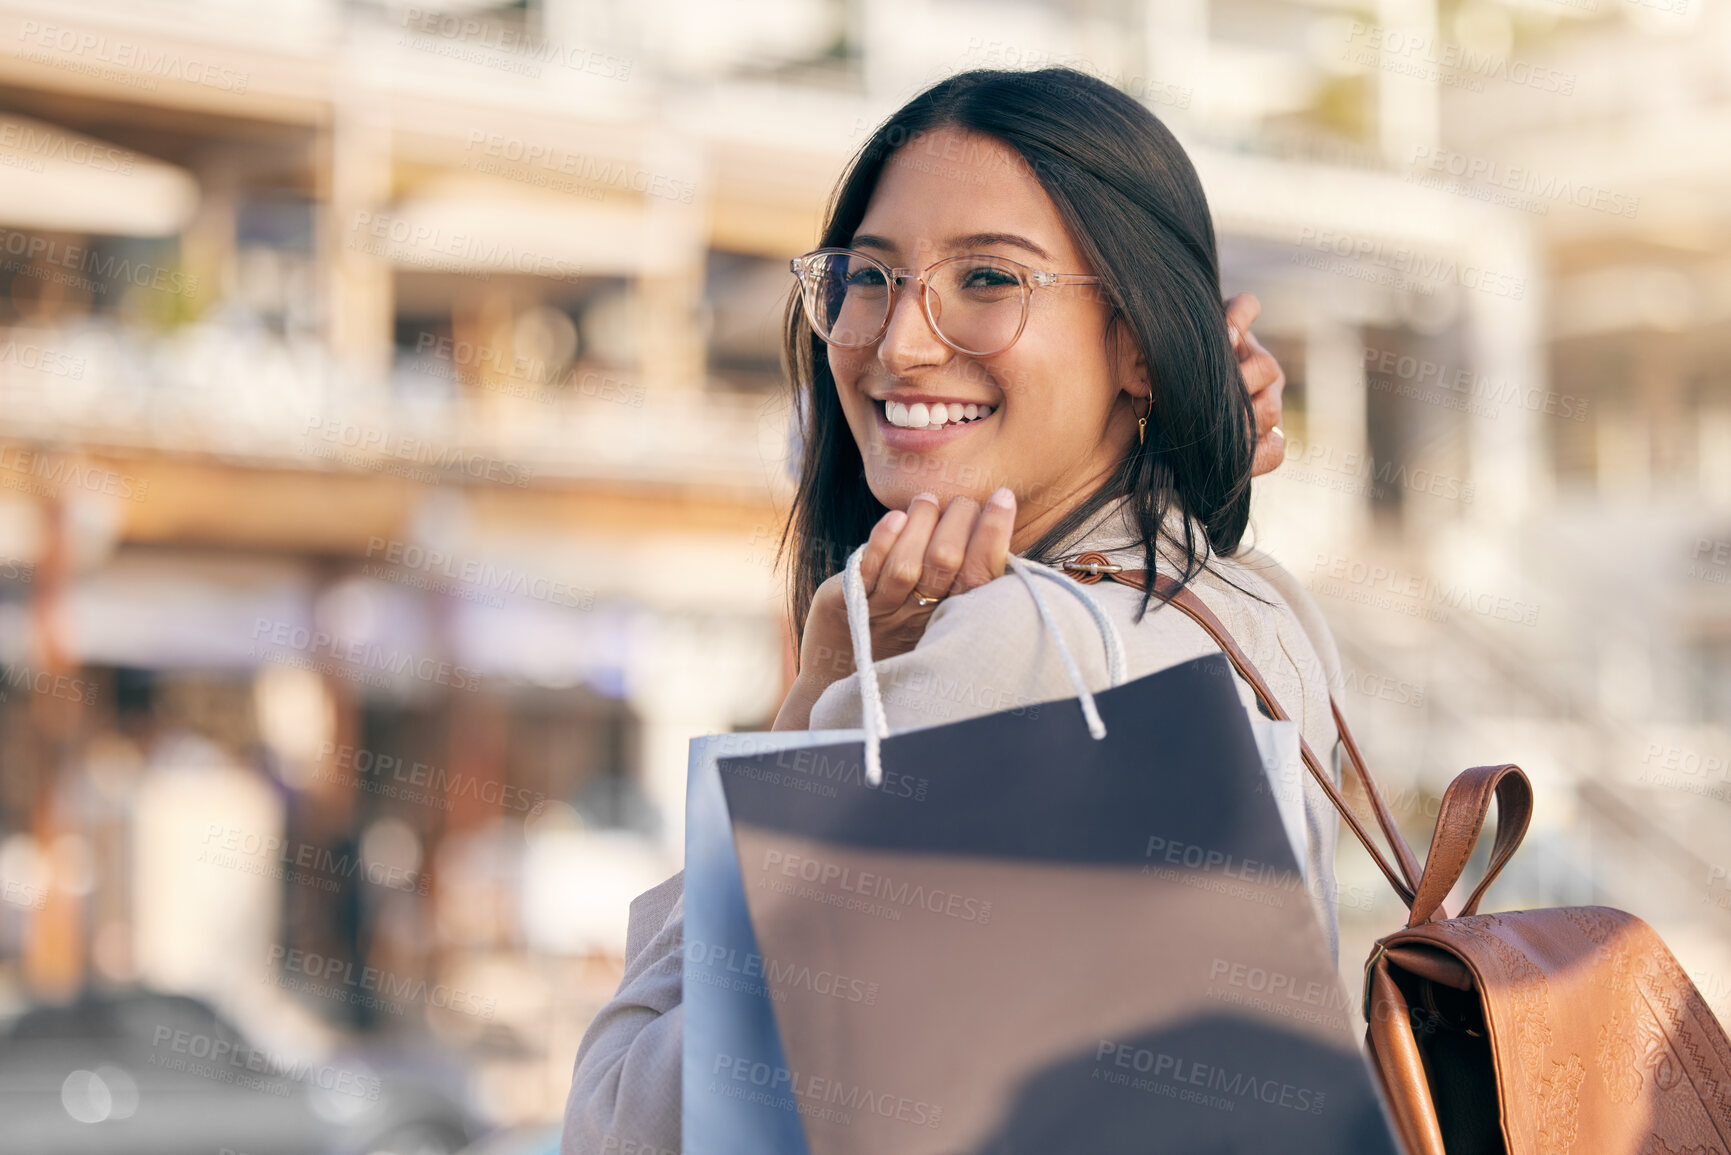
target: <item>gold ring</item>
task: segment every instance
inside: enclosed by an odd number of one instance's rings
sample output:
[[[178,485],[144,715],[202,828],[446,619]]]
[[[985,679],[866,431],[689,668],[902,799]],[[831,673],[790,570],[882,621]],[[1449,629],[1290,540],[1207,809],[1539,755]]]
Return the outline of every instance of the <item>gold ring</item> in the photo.
[[[1286,440],[1286,436],[1279,425],[1274,425],[1271,429],[1272,433],[1280,437],[1284,441]]]
[[[928,607],[937,604],[943,600],[943,596],[935,597],[928,597],[915,588],[913,591],[917,605],[924,607]]]

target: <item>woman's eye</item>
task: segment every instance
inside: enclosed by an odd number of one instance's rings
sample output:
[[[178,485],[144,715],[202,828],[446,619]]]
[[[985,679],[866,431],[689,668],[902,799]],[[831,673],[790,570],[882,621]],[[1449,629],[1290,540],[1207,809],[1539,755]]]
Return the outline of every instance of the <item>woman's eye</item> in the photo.
[[[849,273],[846,277],[846,283],[851,288],[883,288],[885,281],[883,275],[876,270],[867,269]]]
[[[1015,286],[1019,279],[1013,274],[1003,269],[990,266],[978,266],[964,271],[960,281],[961,287],[965,289],[998,289]]]

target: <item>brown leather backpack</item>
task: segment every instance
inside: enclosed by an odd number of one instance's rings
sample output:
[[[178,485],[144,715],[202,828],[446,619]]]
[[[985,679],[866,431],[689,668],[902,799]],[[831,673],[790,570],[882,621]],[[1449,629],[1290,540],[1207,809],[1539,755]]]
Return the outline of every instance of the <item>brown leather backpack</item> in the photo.
[[[1477,914],[1478,901],[1518,847],[1530,821],[1533,791],[1516,765],[1474,767],[1457,776],[1443,796],[1427,860],[1421,870],[1366,768],[1338,705],[1330,702],[1345,751],[1397,862],[1391,866],[1307,745],[1301,745],[1304,763],[1409,909],[1407,925],[1377,941],[1365,967],[1366,1044],[1403,1143],[1414,1155],[1731,1155],[1731,1043],[1695,987],[1655,932],[1634,915],[1606,907],[1576,907]],[[1248,658],[1196,593],[1159,574],[1154,589],[1213,636],[1273,718],[1288,718]],[[1459,879],[1476,845],[1493,797],[1499,810],[1489,867],[1457,916],[1449,916],[1442,903]],[[1086,584],[1107,576],[1139,590],[1146,587],[1146,571],[1123,571],[1092,550],[1065,567]]]

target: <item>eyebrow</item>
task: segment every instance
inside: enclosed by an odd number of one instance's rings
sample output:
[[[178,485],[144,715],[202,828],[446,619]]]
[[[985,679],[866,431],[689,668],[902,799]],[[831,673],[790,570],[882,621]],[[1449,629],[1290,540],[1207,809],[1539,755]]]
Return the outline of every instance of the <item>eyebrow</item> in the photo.
[[[996,246],[1008,246],[1020,248],[1046,260],[1052,259],[1048,252],[1031,240],[1016,234],[996,232],[984,232],[950,239],[948,247],[962,251],[967,251]],[[871,234],[858,234],[852,240],[852,247],[877,249],[892,253],[899,252],[898,246],[886,238]]]

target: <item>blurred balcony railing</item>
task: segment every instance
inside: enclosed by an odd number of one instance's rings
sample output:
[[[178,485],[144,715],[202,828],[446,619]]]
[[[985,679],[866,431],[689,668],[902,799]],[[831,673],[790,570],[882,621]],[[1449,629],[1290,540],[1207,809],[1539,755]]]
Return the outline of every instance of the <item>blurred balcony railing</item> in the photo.
[[[265,468],[381,472],[423,482],[468,480],[518,486],[604,480],[612,483],[704,487],[760,493],[784,476],[788,442],[787,407],[777,398],[688,388],[648,391],[629,374],[578,366],[543,379],[459,373],[448,363],[400,368],[389,381],[345,378],[319,344],[244,325],[199,322],[158,338],[92,320],[61,328],[7,330],[0,341],[0,418],[13,440],[49,445],[215,457]]]

